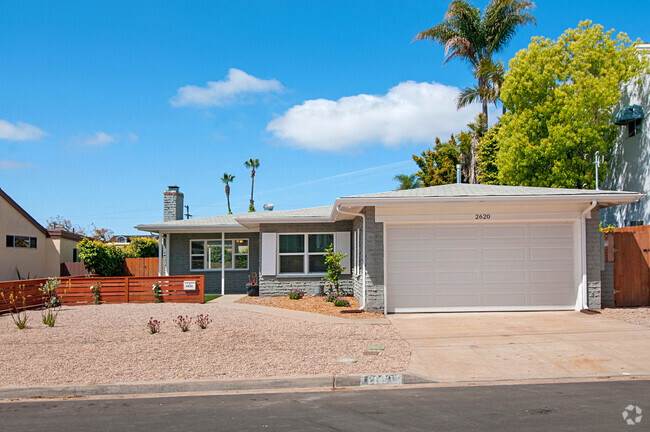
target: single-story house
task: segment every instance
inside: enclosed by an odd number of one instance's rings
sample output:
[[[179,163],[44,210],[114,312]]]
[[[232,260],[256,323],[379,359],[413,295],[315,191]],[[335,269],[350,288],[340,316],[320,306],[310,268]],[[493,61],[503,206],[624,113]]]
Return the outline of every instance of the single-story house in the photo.
[[[79,235],[65,231],[53,230],[47,230],[31,216],[6,193],[0,188],[0,238],[2,242],[0,246],[0,281],[10,281],[30,277],[56,277],[60,275],[60,264],[66,260],[74,261],[76,257],[76,244],[83,238]]]
[[[160,272],[165,275],[204,274],[207,292],[243,293],[250,273],[259,273],[260,296],[285,295],[293,288],[301,288],[311,294],[319,293],[325,269],[322,256],[328,245],[347,254],[342,286],[357,298],[363,309],[388,313],[411,312],[563,310],[599,309],[601,296],[602,236],[599,230],[599,212],[602,208],[635,202],[643,198],[643,194],[632,192],[459,184],[447,185],[337,198],[332,205],[288,211],[267,211],[182,220],[183,195],[176,185],[164,192],[164,222],[135,226],[138,230],[160,233]]]

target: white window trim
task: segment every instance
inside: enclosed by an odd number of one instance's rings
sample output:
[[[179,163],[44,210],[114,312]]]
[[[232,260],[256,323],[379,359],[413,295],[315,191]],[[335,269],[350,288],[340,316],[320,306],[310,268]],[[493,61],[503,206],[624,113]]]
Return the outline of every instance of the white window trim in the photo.
[[[309,252],[309,235],[316,235],[323,234],[332,235],[333,241],[332,240],[333,249],[336,250],[336,236],[334,232],[286,232],[284,233],[277,233],[276,252],[277,277],[322,277],[326,275],[326,272],[314,273],[309,273],[309,261],[308,257],[311,255],[325,255],[325,252]],[[279,249],[280,247],[280,239],[278,238],[282,235],[303,235],[304,239],[304,252],[300,253],[280,253]],[[282,256],[304,256],[303,265],[303,273],[281,273],[280,258]]]
[[[361,272],[360,271],[360,254],[359,250],[360,240],[360,229],[356,229],[354,232],[354,242],[353,247],[354,259],[353,272],[354,276],[359,276]]]
[[[222,242],[222,238],[213,238],[209,239],[189,239],[189,272],[221,272],[221,268],[211,269],[206,268],[208,254],[207,251],[207,242]],[[248,238],[228,238],[223,240],[222,247],[222,251],[224,248],[224,243],[231,240],[233,249],[232,256],[232,267],[223,269],[226,271],[248,271],[250,268],[250,243],[252,241]],[[248,241],[248,252],[245,254],[239,253],[235,253],[235,242],[241,240]],[[241,256],[243,255],[247,256],[247,268],[235,268],[236,256]],[[192,269],[192,257],[196,256],[203,256],[203,269]],[[202,240],[204,254],[192,254],[192,242],[197,242]]]

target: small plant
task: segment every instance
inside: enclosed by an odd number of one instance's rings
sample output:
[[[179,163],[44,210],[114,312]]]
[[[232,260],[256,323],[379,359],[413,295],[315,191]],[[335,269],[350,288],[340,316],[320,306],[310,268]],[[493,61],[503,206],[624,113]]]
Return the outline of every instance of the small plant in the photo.
[[[154,293],[154,302],[156,303],[160,303],[161,301],[161,295],[160,297],[161,291],[160,284],[157,282],[153,284],[152,289]]]
[[[302,289],[292,289],[290,293],[289,294],[289,298],[294,300],[298,300],[303,298],[305,293]]]
[[[610,224],[606,227],[603,226],[603,222],[601,221],[599,225],[599,228],[600,232],[605,233],[613,233],[616,227]]]
[[[339,297],[334,300],[334,302],[333,302],[336,307],[349,307],[350,305],[349,301],[347,299],[341,298]]]
[[[189,330],[192,320],[193,319],[187,316],[188,315],[184,316],[180,315],[175,319],[174,318],[174,323],[180,328],[182,332],[186,332]]]
[[[202,329],[206,329],[209,324],[214,320],[210,319],[208,315],[199,314],[198,316],[197,314],[195,321],[198,326]]]
[[[28,318],[26,307],[26,299],[22,290],[18,292],[20,293],[19,297],[22,298],[22,310],[19,310],[16,304],[17,299],[12,292],[9,296],[8,301],[10,313],[13,321],[18,329],[24,329]],[[4,301],[5,297],[4,292],[1,292],[0,295]]]
[[[333,285],[337,295],[340,296],[340,289],[339,291],[340,284],[339,279],[346,267],[341,266],[341,260],[348,255],[340,252],[334,252],[332,243],[330,246],[325,250],[324,261],[327,266],[326,275],[322,280],[330,282],[330,293],[332,284]]]
[[[57,291],[60,284],[60,280],[53,278],[48,278],[46,282],[39,287],[39,291],[42,293],[45,309],[42,313],[42,323],[50,327],[54,327],[57,318],[61,308],[61,302],[58,296]]]
[[[101,285],[100,281],[97,281],[96,285],[92,285],[91,284],[90,289],[93,293],[94,302],[95,306],[100,304],[100,299]]]
[[[334,302],[337,298],[337,296],[331,292],[326,295],[325,300],[327,302]]]
[[[254,272],[252,274],[248,275],[248,281],[249,281],[246,285],[246,287],[254,286],[258,286],[259,282],[258,274]]]
[[[156,320],[151,317],[147,325],[148,328],[151,334],[155,334],[160,332],[162,323],[162,321]]]
[[[50,327],[54,327],[58,314],[60,310],[60,306],[57,308],[46,308],[42,313],[42,323]]]

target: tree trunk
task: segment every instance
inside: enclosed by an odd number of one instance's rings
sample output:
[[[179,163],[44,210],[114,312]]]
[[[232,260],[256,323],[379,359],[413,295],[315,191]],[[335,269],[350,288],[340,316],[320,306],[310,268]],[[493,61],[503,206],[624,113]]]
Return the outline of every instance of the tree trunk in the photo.
[[[226,182],[225,191],[227,197],[228,213],[231,214],[232,214],[231,208],[230,205],[229,196],[230,192],[230,188],[228,184]]]
[[[484,136],[487,132],[488,128],[488,101],[485,97],[481,97],[482,111],[484,118],[484,122],[481,126]],[[485,77],[479,75],[478,80],[478,87],[484,92],[487,88],[487,81]]]
[[[251,197],[250,201],[249,212],[252,211],[254,211],[254,201],[253,197],[254,183],[255,170],[253,169],[251,173]]]
[[[469,174],[469,184],[477,184],[477,171],[476,167],[477,165],[476,161],[477,157],[478,141],[478,137],[474,133],[471,139],[470,153]]]

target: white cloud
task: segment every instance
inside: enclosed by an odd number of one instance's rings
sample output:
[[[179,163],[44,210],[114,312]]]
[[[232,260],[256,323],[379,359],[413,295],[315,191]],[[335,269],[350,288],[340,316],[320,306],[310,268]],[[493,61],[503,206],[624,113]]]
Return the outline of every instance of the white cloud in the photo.
[[[132,132],[128,132],[127,135],[128,140],[132,142],[134,142],[138,141],[139,137],[134,133]]]
[[[94,134],[83,141],[83,144],[87,146],[97,147],[104,146],[110,143],[115,142],[116,138],[113,136],[106,133],[102,131],[99,131]]]
[[[382,143],[387,146],[397,146],[404,143],[431,143],[437,135],[442,139],[465,128],[467,123],[471,122],[479,111],[476,106],[456,110],[456,98],[460,90],[455,87],[434,83],[405,81],[392,88],[384,95],[371,95],[363,94],[341,98],[336,101],[324,99],[309,100],[291,108],[283,115],[271,121],[267,126],[267,131],[272,132],[274,137],[287,143],[302,148],[329,151],[338,151],[363,144]]]
[[[4,160],[0,159],[0,170],[9,170],[16,169],[29,168],[33,166],[31,163],[20,162],[16,161],[8,160]]]
[[[5,120],[0,119],[0,140],[19,141],[36,140],[48,134],[39,128],[29,124],[21,122],[17,122],[13,124]]]
[[[207,82],[207,87],[202,87],[190,85],[179,88],[175,97],[170,101],[173,106],[186,106],[191,105],[204,107],[224,105],[237,102],[238,98],[246,94],[257,93],[277,92],[283,89],[282,83],[274,79],[266,80],[257,78],[238,69],[231,68],[226,79],[217,82],[211,81]]]

